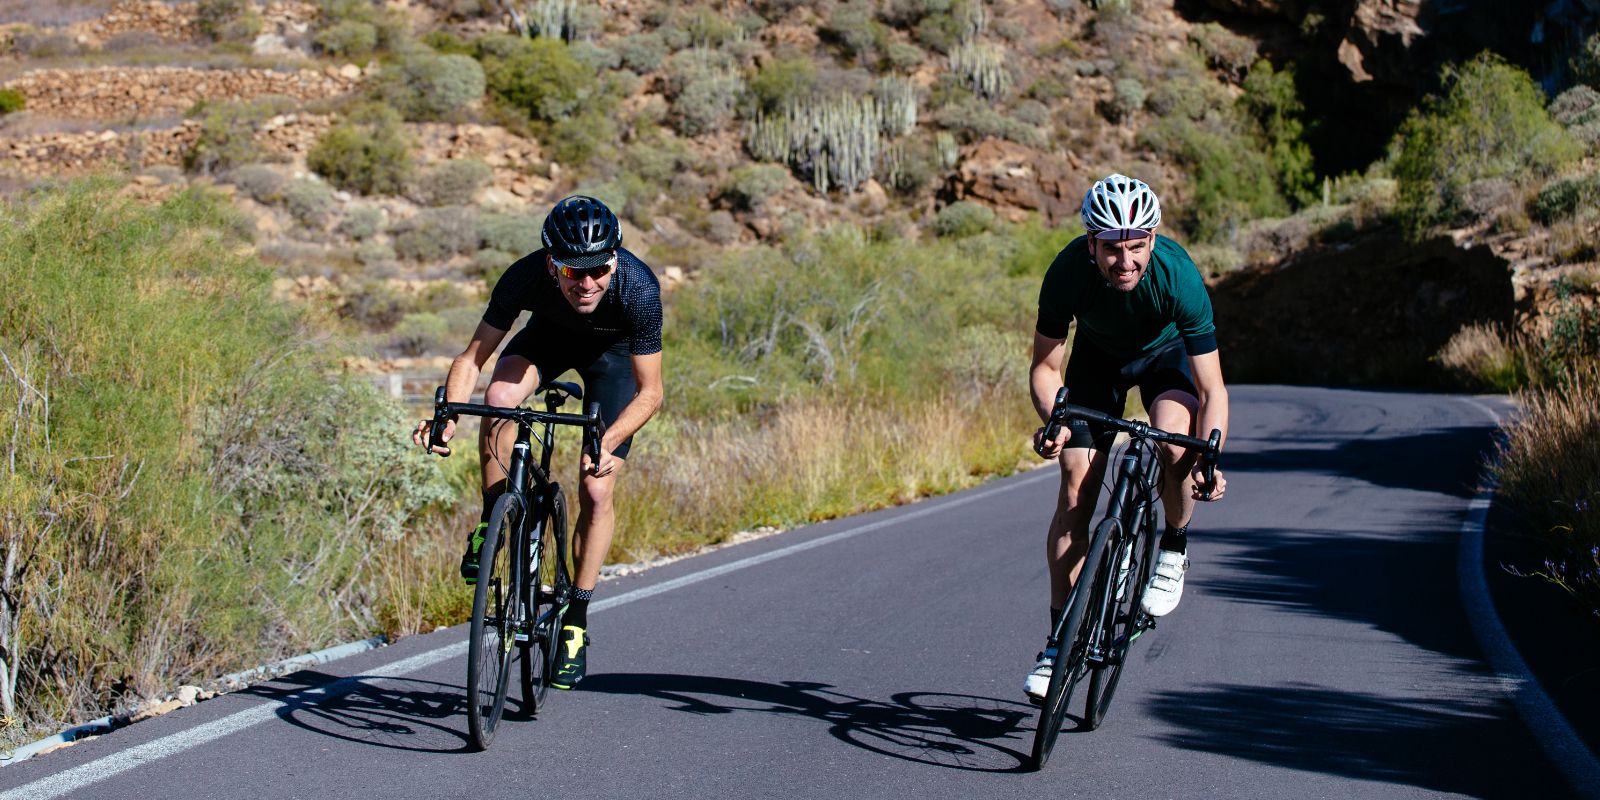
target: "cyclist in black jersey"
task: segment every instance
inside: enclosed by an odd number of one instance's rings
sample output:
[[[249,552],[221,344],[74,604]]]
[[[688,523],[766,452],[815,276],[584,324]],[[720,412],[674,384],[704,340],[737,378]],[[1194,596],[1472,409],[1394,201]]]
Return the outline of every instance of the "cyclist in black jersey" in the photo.
[[[1087,234],[1069,243],[1050,266],[1041,289],[1030,379],[1032,398],[1041,419],[1048,419],[1058,391],[1065,385],[1071,402],[1121,418],[1129,387],[1137,386],[1153,427],[1203,438],[1212,430],[1228,431],[1229,402],[1219,362],[1210,302],[1198,270],[1180,245],[1155,233],[1162,218],[1158,198],[1144,182],[1114,174],[1090,187],[1080,211]],[[1063,474],[1056,510],[1048,531],[1047,562],[1051,580],[1051,626],[1065,605],[1089,547],[1089,529],[1113,437],[1108,431],[1075,419],[1052,440],[1043,441],[1043,427],[1034,436],[1042,456],[1058,459]],[[1167,523],[1154,571],[1144,597],[1144,610],[1153,616],[1167,615],[1178,604],[1187,567],[1187,528],[1197,499],[1220,500],[1227,484],[1219,469],[1211,496],[1202,498],[1200,487],[1204,482],[1194,456],[1179,448],[1162,445],[1165,475],[1161,496]],[[1048,644],[1025,682],[1025,694],[1039,701],[1045,696],[1055,655]],[[1073,322],[1078,326],[1068,359],[1067,339]]]
[[[574,532],[575,590],[561,630],[561,655],[551,685],[571,689],[586,672],[587,612],[614,530],[613,492],[634,435],[657,411],[663,397],[660,288],[652,270],[621,245],[621,230],[615,215],[597,199],[576,195],[557,202],[542,226],[542,248],[514,262],[495,285],[482,319],[466,348],[454,359],[445,383],[448,402],[468,402],[483,368],[522,312],[531,314],[526,325],[503,349],[482,402],[496,406],[519,406],[544,383],[576,369],[584,384],[586,401],[598,401],[606,427],[598,463],[582,455],[578,515]],[[479,438],[483,470],[483,516],[469,538],[460,569],[465,580],[476,579],[479,551],[494,502],[504,488],[516,427],[504,422],[485,423]],[[413,432],[413,442],[426,448],[431,423],[424,420]],[[452,420],[441,434],[447,443],[456,431]]]

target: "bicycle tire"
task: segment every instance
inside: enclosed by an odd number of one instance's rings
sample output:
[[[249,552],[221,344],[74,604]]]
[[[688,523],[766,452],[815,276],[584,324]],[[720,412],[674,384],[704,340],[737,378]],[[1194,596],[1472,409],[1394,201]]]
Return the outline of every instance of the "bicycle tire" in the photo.
[[[1064,611],[1065,621],[1061,627],[1062,637],[1057,646],[1057,654],[1036,730],[1032,753],[1034,769],[1042,769],[1051,754],[1074,689],[1083,676],[1089,644],[1095,621],[1093,591],[1102,571],[1099,567],[1107,547],[1107,537],[1096,535],[1091,540],[1084,564]]]
[[[522,514],[522,499],[508,492],[497,500],[491,512],[490,523],[480,550],[479,572],[474,597],[469,639],[467,690],[469,731],[472,742],[480,750],[486,750],[492,742],[504,709],[510,681],[509,673],[519,609],[514,600],[521,595],[521,556],[516,553],[515,536]]]
[[[1108,548],[1103,568],[1111,570],[1110,590],[1115,591],[1122,554],[1128,553],[1130,569],[1120,599],[1114,599],[1110,616],[1101,621],[1102,640],[1106,650],[1104,663],[1091,671],[1085,705],[1085,726],[1091,730],[1098,729],[1107,713],[1126,662],[1127,652],[1144,623],[1144,614],[1140,605],[1150,569],[1149,543],[1153,541],[1146,522],[1154,516],[1148,513],[1131,529],[1137,532],[1133,538],[1121,537],[1116,549]],[[1108,518],[1100,523],[1102,527],[1119,525]]]
[[[526,641],[519,643],[521,692],[529,716],[535,716],[544,708],[558,653],[555,642],[559,634],[564,608],[555,608],[556,597],[567,582],[565,565],[561,558],[565,550],[566,520],[564,495],[559,485],[552,485],[550,498],[539,512],[540,518],[530,530],[530,542],[539,541],[539,547],[530,546],[530,553],[536,555],[536,560],[529,561],[529,579],[526,583],[528,627]],[[550,577],[549,589],[545,588],[544,577]]]

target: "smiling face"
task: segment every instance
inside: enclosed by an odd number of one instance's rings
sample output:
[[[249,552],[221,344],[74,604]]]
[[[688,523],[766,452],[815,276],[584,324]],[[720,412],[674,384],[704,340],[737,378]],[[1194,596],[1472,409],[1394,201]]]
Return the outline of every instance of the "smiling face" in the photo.
[[[555,277],[562,294],[578,314],[592,314],[597,308],[615,272],[616,260],[615,256],[604,266],[586,270],[573,270],[562,268],[547,254],[547,266],[551,274]]]
[[[1095,262],[1097,268],[1110,286],[1118,291],[1129,292],[1135,288],[1143,276],[1153,254],[1154,234],[1140,238],[1123,240],[1104,240],[1091,237],[1089,241],[1090,253]]]

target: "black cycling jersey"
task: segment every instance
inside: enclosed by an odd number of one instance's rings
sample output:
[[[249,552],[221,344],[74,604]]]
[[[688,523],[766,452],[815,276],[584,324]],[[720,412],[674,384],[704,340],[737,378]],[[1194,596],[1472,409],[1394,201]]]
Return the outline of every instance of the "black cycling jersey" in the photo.
[[[563,295],[557,279],[547,267],[545,249],[537,250],[512,264],[493,289],[482,321],[501,330],[509,330],[522,310],[531,313],[529,328],[565,334],[569,344],[605,347],[624,341],[630,355],[649,355],[661,351],[662,310],[658,280],[644,263],[626,249],[618,248],[617,264],[608,287],[597,308],[589,314],[578,314]]]

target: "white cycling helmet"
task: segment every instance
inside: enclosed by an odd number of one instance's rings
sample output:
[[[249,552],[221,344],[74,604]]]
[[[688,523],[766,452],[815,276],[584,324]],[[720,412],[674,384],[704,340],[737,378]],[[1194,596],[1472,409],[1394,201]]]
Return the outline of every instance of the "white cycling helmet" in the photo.
[[[1117,174],[1113,174],[1092,185],[1083,200],[1081,210],[1082,222],[1087,232],[1101,239],[1129,239],[1146,237],[1162,222],[1159,200],[1149,186],[1142,181]]]

